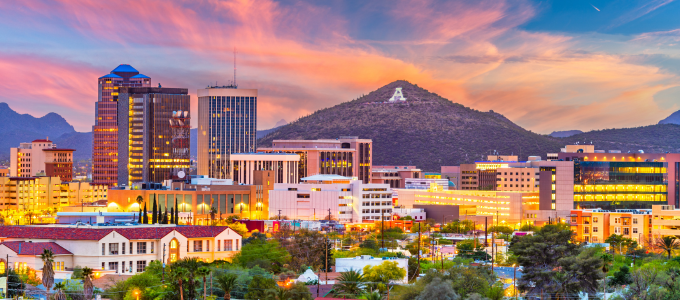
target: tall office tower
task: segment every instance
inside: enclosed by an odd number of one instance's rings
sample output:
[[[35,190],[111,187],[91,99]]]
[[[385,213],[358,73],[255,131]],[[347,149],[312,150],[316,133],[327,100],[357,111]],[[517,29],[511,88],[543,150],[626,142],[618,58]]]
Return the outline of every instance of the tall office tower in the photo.
[[[157,88],[145,87],[139,88],[121,87],[119,91],[118,108],[118,163],[117,182],[118,186],[127,185],[137,182],[153,182],[160,183],[165,180],[173,178],[173,172],[180,170],[188,171],[190,164],[189,160],[188,135],[183,135],[184,141],[178,140],[175,133],[178,120],[184,123],[189,123],[190,97],[186,88]]]
[[[92,161],[93,167],[92,180],[94,184],[105,184],[109,186],[115,185],[117,181],[118,161],[118,110],[117,103],[121,87],[150,87],[151,83],[151,78],[142,74],[128,64],[121,64],[108,74],[103,76],[98,79],[98,100],[96,104],[95,124],[93,127],[93,154]]]
[[[233,153],[252,153],[256,151],[257,111],[257,89],[238,89],[234,86],[210,86],[205,89],[198,89],[198,175],[207,175],[212,178],[224,179],[230,178],[229,169],[229,155]]]

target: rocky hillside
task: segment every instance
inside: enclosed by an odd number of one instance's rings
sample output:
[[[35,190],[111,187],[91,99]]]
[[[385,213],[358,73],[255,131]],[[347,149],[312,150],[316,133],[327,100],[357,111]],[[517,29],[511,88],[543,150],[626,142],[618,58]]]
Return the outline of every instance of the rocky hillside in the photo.
[[[373,149],[374,165],[415,165],[427,171],[438,171],[441,165],[456,165],[482,159],[495,150],[504,154],[515,154],[525,158],[529,155],[545,155],[545,153],[557,151],[564,144],[560,140],[528,131],[518,126],[500,114],[493,112],[481,112],[453,102],[406,81],[396,81],[357,99],[318,111],[280,128],[258,141],[258,146],[269,146],[274,139],[334,139],[340,136],[355,136],[373,139]],[[407,101],[396,103],[386,103],[400,86]]]

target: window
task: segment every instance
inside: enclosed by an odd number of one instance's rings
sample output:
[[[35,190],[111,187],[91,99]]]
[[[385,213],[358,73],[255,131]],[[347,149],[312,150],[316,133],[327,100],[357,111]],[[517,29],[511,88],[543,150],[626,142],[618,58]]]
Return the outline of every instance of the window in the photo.
[[[620,227],[615,227],[615,232],[616,234],[620,234],[621,230],[620,232]]]
[[[584,234],[589,234],[590,232],[589,231],[589,227],[584,227]]]
[[[137,242],[137,254],[146,254],[146,242]]]
[[[173,239],[170,243],[170,249],[174,249],[178,248],[178,243],[179,245],[178,241]]]
[[[207,240],[205,242],[206,247],[206,251],[209,252],[210,252],[210,242],[211,241]]]
[[[122,253],[121,251],[121,254],[126,254],[125,252],[126,248],[124,243],[123,242],[121,249]]]
[[[3,273],[3,275],[6,271],[6,265],[4,261],[0,261],[0,273]]]
[[[150,253],[154,253],[154,248],[155,242],[150,242]]]
[[[225,240],[224,243],[224,247],[225,251],[232,251],[233,244],[233,240]]]
[[[125,261],[123,261],[122,264],[121,269],[121,273],[125,273],[126,269],[125,268]]]
[[[129,273],[132,273],[133,271],[133,261],[129,261]]]
[[[219,240],[218,239],[216,243],[217,247],[217,250],[218,252],[221,251],[221,244]]]
[[[630,233],[630,229],[628,228],[623,228],[623,231],[624,235],[629,235]]]
[[[638,224],[638,219],[637,218],[633,218],[633,224]]]
[[[118,262],[109,262],[109,270],[114,270],[116,274],[117,272],[118,274]]]
[[[619,218],[616,218],[614,219],[616,224],[620,223],[619,222]]]
[[[202,247],[203,241],[201,240],[197,240],[199,241],[194,241],[194,252],[202,252]]]
[[[137,272],[144,272],[146,267],[146,261],[137,261]]]
[[[633,234],[637,234],[638,232],[638,228],[633,228],[632,231],[633,229]]]
[[[105,243],[102,243],[102,248],[101,255],[105,255]]]
[[[596,223],[598,222],[598,217],[593,217],[593,222]]]
[[[238,251],[239,249],[239,241],[238,239],[234,240],[236,241],[235,246],[235,250]]]
[[[53,270],[56,271],[64,271],[64,262],[53,262]],[[4,263],[1,264],[4,266]]]
[[[118,248],[119,244],[117,243],[109,243],[109,249],[110,255],[118,255]]]
[[[129,244],[129,253],[132,254],[133,254],[133,244],[131,241]]]
[[[598,227],[593,227],[593,233],[597,233],[598,231]]]

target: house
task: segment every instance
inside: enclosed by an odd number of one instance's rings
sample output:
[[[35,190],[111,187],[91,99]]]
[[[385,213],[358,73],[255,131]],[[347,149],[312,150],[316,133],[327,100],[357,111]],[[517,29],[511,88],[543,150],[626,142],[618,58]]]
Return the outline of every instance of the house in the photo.
[[[185,226],[163,225],[113,226],[53,226],[0,226],[0,271],[4,272],[8,265],[16,269],[31,268],[40,273],[43,267],[43,263],[40,257],[44,249],[50,249],[55,254],[54,261],[55,278],[70,278],[75,266],[88,267],[95,270],[95,278],[105,274],[135,274],[144,271],[151,261],[158,260],[168,264],[186,257],[195,257],[207,262],[218,260],[228,260],[240,250],[242,236],[225,226]]]

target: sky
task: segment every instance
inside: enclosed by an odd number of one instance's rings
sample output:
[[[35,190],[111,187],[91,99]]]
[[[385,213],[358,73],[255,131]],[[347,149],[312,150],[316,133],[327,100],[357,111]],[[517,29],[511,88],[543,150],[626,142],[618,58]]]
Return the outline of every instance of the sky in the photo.
[[[129,1],[73,0],[0,1],[0,102],[7,102],[14,111],[40,116],[53,112],[60,114],[79,131],[91,131],[97,97],[97,79],[121,64],[129,64],[152,79],[152,85],[188,88],[192,97],[192,111],[196,111],[196,90],[211,84],[226,84],[233,80],[235,48],[238,88],[258,88],[258,129],[271,129],[281,118],[289,122],[320,109],[349,101],[398,79],[407,80],[460,104],[482,111],[495,110],[522,127],[542,134],[558,130],[589,130],[653,125],[680,108],[680,0],[566,1],[428,1],[293,1],[139,0]]]

